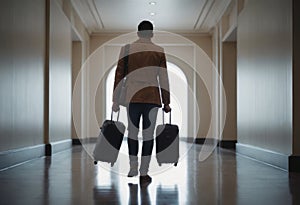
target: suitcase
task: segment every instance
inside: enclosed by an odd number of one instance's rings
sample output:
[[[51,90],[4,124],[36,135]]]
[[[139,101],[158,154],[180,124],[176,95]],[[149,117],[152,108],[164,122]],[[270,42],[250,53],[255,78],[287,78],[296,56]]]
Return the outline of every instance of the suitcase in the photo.
[[[171,124],[171,111],[170,114],[170,123],[165,125],[164,120],[164,113],[163,116],[163,123],[162,125],[158,125],[156,129],[156,157],[159,165],[160,167],[162,163],[173,163],[176,167],[179,159],[179,129],[177,125]]]
[[[111,166],[113,166],[117,159],[120,148],[123,140],[125,129],[125,125],[121,122],[118,121],[119,120],[119,110],[117,121],[114,121],[113,120],[113,112],[112,112],[110,120],[105,120],[102,125],[100,129],[100,133],[95,146],[93,153],[94,160],[94,164],[97,164],[97,161],[99,161],[111,163]]]

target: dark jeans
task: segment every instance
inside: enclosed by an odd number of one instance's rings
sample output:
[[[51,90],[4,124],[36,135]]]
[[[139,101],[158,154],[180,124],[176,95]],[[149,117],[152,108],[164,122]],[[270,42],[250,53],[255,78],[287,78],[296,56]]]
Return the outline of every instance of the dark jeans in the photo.
[[[142,156],[150,156],[152,153],[154,140],[153,139],[154,130],[155,128],[158,109],[158,106],[154,104],[144,103],[130,103],[128,107],[127,106],[128,126],[128,143],[129,155],[133,156],[137,156],[138,154],[139,147],[138,138],[140,120],[141,116],[143,119],[142,123],[143,129],[142,133],[143,137]]]

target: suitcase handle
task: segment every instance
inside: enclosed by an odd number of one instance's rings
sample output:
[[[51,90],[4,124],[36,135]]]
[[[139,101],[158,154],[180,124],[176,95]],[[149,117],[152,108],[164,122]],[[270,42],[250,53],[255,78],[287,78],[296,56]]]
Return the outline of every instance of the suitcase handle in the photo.
[[[165,114],[163,107],[162,109],[162,118],[163,124],[165,124],[164,119],[164,112]],[[169,118],[169,124],[171,124],[171,111],[168,113],[170,113]]]
[[[117,117],[117,121],[119,121],[120,110],[119,109]],[[111,121],[113,121],[113,109],[111,112]]]

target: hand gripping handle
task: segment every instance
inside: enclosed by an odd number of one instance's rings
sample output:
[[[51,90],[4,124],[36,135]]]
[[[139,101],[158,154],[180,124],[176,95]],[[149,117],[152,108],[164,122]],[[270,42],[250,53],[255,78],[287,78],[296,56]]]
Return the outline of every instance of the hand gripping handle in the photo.
[[[165,124],[164,119],[164,109],[162,109],[162,116],[163,124]],[[169,124],[171,124],[171,111],[168,113],[170,113],[169,120]]]
[[[119,121],[120,110],[119,109],[117,117],[117,121]],[[113,109],[111,112],[111,122],[113,119]]]

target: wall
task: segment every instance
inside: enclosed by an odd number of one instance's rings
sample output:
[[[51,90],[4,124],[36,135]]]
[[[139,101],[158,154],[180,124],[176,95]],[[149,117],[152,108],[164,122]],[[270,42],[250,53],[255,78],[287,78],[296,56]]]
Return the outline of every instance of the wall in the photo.
[[[200,77],[201,76],[196,76],[196,94],[199,105],[200,117],[199,130],[197,134],[197,138],[203,139],[208,138],[214,138],[214,133],[209,133],[209,129],[212,118],[212,108],[211,104],[212,104],[211,100],[213,100],[214,96],[212,95],[210,100],[209,92],[208,89]],[[184,35],[183,33],[183,36],[192,41],[202,49],[208,56],[212,61],[212,37],[210,36],[206,36]]]
[[[223,84],[226,94],[226,119],[223,132],[223,136],[222,140],[229,141],[235,141],[237,138],[237,114],[236,110],[237,106],[236,99],[237,99],[236,92],[236,79],[237,61],[236,42],[223,42],[222,45],[222,76]]]
[[[49,48],[50,52],[49,61],[49,127],[49,142],[53,142],[62,140],[71,139],[71,97],[72,89],[71,79],[72,75],[71,64],[71,55],[72,49],[71,45],[72,41],[71,36],[71,25],[59,4],[55,1],[50,1],[50,31]]]
[[[81,125],[76,127],[76,131],[72,119],[72,94],[75,83],[82,64],[89,54],[89,34],[80,18],[74,9],[70,0],[57,0],[55,1],[51,1],[50,18],[50,64],[50,102],[49,104],[53,109],[49,111],[50,117],[49,141],[52,142],[63,140],[77,139],[77,132],[81,133],[82,129]],[[81,116],[76,120],[82,120]],[[85,107],[84,102],[81,106]],[[51,74],[52,76],[52,83],[51,80]]]
[[[292,9],[291,0],[252,0],[246,2],[244,9],[239,15],[238,24],[237,48],[238,54],[237,87],[237,109],[238,143],[253,146],[286,155],[290,155],[292,151],[292,27],[291,20]]]
[[[237,60],[236,38],[237,34],[237,28],[238,16],[243,7],[244,0],[232,0],[224,12],[219,24],[215,25],[218,27],[216,35],[219,42],[219,47],[216,54],[219,56],[215,59],[218,61],[219,69],[220,76],[222,77],[222,85],[224,86],[225,92],[224,96],[220,94],[220,113],[226,112],[225,124],[220,123],[220,127],[225,126],[223,127],[222,140],[219,146],[226,148],[234,148],[237,140],[237,100],[236,89],[237,91],[236,82]],[[219,119],[222,119],[221,115]]]
[[[38,145],[43,143],[44,95],[44,76],[45,54],[45,2],[40,0],[25,0],[21,1],[15,0],[5,0],[1,1],[0,14],[0,42],[1,46],[0,51],[0,94],[1,98],[0,103],[0,151],[3,151],[31,146]]]
[[[78,41],[73,41],[72,44],[72,88],[74,88],[78,74],[79,74],[82,64],[82,42]],[[74,123],[72,123],[72,139],[77,139],[78,137],[76,130],[74,126]],[[78,117],[81,119],[81,116]]]
[[[211,36],[207,35],[195,34],[189,34],[185,33],[183,34],[179,34],[188,39],[200,47],[210,58],[212,57],[212,53]],[[102,33],[104,34],[97,34],[91,35],[90,49],[90,53],[94,52],[94,51],[102,45],[110,40],[119,36],[123,34],[119,33],[106,33],[108,34]]]
[[[0,14],[0,41],[1,45],[0,54],[0,123],[0,169],[8,167],[21,162],[46,155],[69,148],[71,144],[71,98],[72,94],[71,43],[71,30],[73,29],[82,41],[81,57],[85,58],[88,54],[88,48],[89,36],[78,16],[72,7],[69,0],[60,1],[52,0],[27,0],[21,1],[13,0],[1,1]]]
[[[76,82],[81,84],[82,88],[85,86],[85,82],[84,78],[85,74],[82,75],[82,79],[77,78],[80,72],[81,66],[89,56],[89,45],[90,35],[87,31],[81,19],[78,15],[73,6],[71,0],[60,0],[58,2],[70,24],[72,31],[72,35],[77,37],[73,39],[72,48],[72,67],[71,65],[72,73],[72,93],[73,94],[74,88]],[[72,105],[72,109],[79,109],[83,111],[79,113],[74,122],[74,116],[72,116],[72,134],[73,143],[78,143],[78,136],[86,135],[85,130],[86,125],[87,121],[83,119],[85,115],[83,107],[86,107],[86,97],[80,95],[78,99],[74,99],[72,94]],[[78,123],[75,130],[75,121]]]

